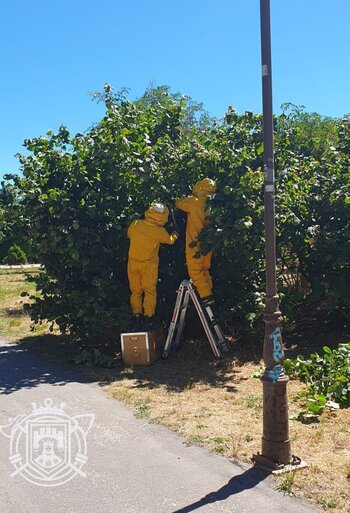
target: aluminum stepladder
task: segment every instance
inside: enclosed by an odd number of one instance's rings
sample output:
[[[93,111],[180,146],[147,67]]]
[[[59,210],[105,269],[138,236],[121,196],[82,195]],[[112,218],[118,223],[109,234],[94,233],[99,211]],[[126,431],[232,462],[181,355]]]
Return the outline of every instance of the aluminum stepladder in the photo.
[[[199,317],[215,357],[222,358],[222,353],[229,350],[225,337],[220,327],[215,320],[212,310],[209,306],[205,307],[201,303],[194,288],[191,280],[183,280],[179,287],[173,314],[163,352],[163,358],[168,358],[175,332],[176,330],[176,337],[173,346],[178,347],[181,341],[185,322],[185,317],[190,297],[191,298]]]

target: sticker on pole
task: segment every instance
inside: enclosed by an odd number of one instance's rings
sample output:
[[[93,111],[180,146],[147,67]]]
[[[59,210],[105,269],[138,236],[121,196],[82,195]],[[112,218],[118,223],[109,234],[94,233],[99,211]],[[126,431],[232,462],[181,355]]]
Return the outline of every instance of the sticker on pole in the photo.
[[[268,66],[265,64],[263,64],[262,67],[262,77],[268,76]]]
[[[33,484],[49,487],[62,485],[77,475],[86,477],[82,469],[87,462],[87,450],[86,437],[94,421],[94,414],[83,414],[71,417],[64,412],[65,404],[61,402],[59,406],[54,406],[52,399],[46,398],[43,405],[32,404],[32,412],[28,414],[20,414],[14,419],[9,419],[10,424],[0,427],[0,432],[10,439],[10,454],[9,459],[15,470],[10,477],[20,475]]]

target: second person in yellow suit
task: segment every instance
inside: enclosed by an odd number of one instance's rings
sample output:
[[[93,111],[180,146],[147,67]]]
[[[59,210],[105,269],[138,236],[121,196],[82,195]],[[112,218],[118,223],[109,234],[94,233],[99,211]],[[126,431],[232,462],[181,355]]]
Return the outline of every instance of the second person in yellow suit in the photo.
[[[177,240],[179,235],[176,231],[170,234],[167,231],[164,226],[168,220],[169,212],[168,208],[164,205],[160,203],[155,203],[149,207],[145,214],[145,220],[139,219],[133,221],[130,225],[127,233],[130,240],[130,245],[128,259],[128,277],[131,294],[130,300],[133,316],[133,324],[132,329],[135,331],[148,331],[153,328],[154,316],[157,298],[157,290],[158,268],[159,260],[158,253],[160,244],[172,244]]]
[[[213,302],[212,290],[213,284],[210,272],[212,252],[197,258],[194,257],[200,250],[198,243],[198,236],[203,227],[210,222],[208,218],[209,214],[206,210],[207,197],[216,192],[216,183],[208,177],[195,184],[193,188],[193,196],[183,198],[176,201],[176,207],[181,210],[187,213],[186,240],[186,260],[189,275],[193,282],[200,296],[205,302],[209,304]]]

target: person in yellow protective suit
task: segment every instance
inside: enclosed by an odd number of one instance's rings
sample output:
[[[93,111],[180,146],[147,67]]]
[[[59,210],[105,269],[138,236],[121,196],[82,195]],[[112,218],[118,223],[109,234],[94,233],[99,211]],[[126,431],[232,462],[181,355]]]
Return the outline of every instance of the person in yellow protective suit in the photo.
[[[216,183],[208,177],[195,184],[193,188],[193,196],[183,198],[176,201],[176,207],[181,210],[187,213],[186,240],[186,260],[189,275],[193,282],[201,298],[205,304],[209,305],[213,303],[212,289],[213,285],[210,272],[212,252],[197,258],[194,257],[200,250],[198,243],[198,236],[203,227],[210,222],[208,218],[209,214],[206,211],[206,203],[207,197],[216,192]]]
[[[163,225],[168,221],[169,211],[167,207],[160,203],[155,203],[149,207],[145,214],[145,220],[139,219],[135,220],[130,224],[127,234],[130,240],[130,245],[128,259],[128,277],[131,294],[130,301],[133,314],[133,331],[150,331],[153,327],[157,296],[158,265],[159,261],[158,253],[160,244],[172,244],[177,240],[179,235],[176,231],[169,234]]]

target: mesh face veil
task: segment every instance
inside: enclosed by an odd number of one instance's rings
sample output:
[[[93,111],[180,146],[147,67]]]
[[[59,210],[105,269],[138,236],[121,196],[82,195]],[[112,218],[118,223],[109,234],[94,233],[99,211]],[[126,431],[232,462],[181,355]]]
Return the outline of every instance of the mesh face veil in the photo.
[[[165,209],[165,206],[164,205],[160,203],[157,203],[153,205],[153,209],[156,213],[157,212],[161,214],[164,213]]]

